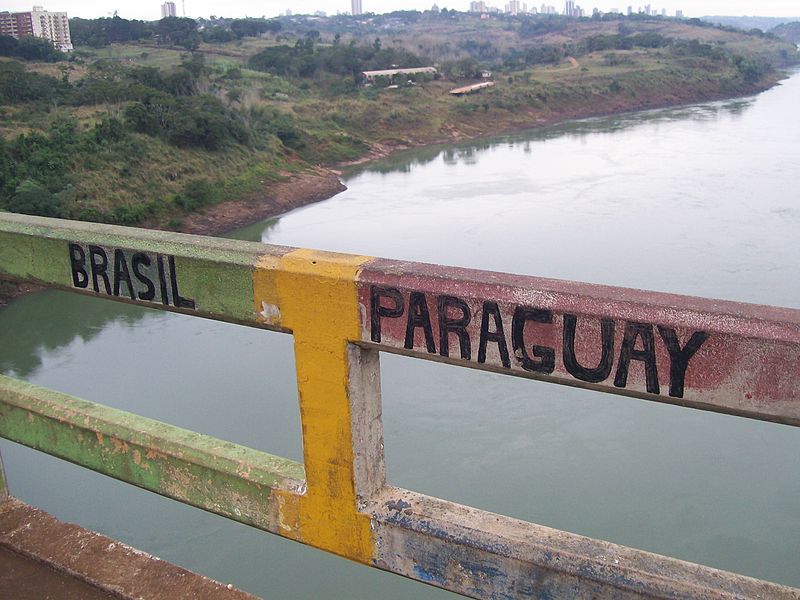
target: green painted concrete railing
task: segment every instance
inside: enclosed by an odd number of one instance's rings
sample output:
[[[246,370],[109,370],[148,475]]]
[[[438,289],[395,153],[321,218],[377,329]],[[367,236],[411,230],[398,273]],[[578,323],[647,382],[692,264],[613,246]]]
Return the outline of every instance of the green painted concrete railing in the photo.
[[[0,376],[0,436],[177,500],[371,566],[477,598],[800,598],[797,590],[480,511],[388,485],[384,465],[379,372],[379,352],[388,352],[605,392],[794,425],[800,424],[800,311],[298,249],[227,240],[6,214],[0,214],[0,276],[134,304],[293,334],[305,457],[302,464]],[[7,493],[0,464],[0,494]]]

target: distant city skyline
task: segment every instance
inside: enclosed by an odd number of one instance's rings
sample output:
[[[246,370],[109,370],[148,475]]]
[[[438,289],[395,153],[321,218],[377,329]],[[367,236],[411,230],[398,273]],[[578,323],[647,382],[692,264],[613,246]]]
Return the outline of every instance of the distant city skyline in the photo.
[[[629,0],[583,0],[576,2],[590,14],[595,7],[605,12],[615,7],[624,12],[630,4],[637,10],[639,6],[650,4],[667,10],[668,14],[674,15],[676,10],[682,10],[686,17],[698,17],[702,15],[800,17],[800,5],[797,0],[670,0],[640,0],[636,3]],[[351,12],[351,0],[311,0],[302,3],[303,8],[288,0],[267,0],[259,3],[249,0],[230,0],[222,4],[209,0],[186,0],[186,15],[192,17],[208,17],[212,15],[230,17],[272,17],[284,14],[289,10],[296,14],[312,14],[316,11],[323,11],[330,15]],[[35,0],[37,5],[43,3],[46,11],[67,11],[70,17],[97,18],[111,15],[115,11],[124,18],[133,19],[156,20],[160,18],[160,10],[164,0],[111,0],[101,4],[93,0]],[[361,0],[364,13],[383,13],[398,10],[428,10],[435,4],[440,8],[450,8],[465,12],[469,10],[469,0]],[[30,11],[34,1],[20,0],[6,0],[2,9],[13,12]],[[488,0],[485,4],[496,6],[502,10],[508,0]],[[563,0],[548,0],[547,4],[553,4],[561,13],[564,5]]]

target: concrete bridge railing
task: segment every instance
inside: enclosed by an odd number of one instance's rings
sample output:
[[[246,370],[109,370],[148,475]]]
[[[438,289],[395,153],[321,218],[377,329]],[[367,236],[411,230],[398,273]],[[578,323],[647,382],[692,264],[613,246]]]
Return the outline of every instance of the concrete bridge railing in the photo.
[[[476,598],[630,598],[800,598],[797,590],[493,514],[388,485],[384,465],[378,353],[390,352],[462,366],[797,426],[800,422],[800,311],[599,286],[143,230],[5,214],[0,216],[0,276],[90,295],[293,334],[303,434],[304,464],[298,463],[9,378],[0,376],[0,436],[174,499],[371,566]]]

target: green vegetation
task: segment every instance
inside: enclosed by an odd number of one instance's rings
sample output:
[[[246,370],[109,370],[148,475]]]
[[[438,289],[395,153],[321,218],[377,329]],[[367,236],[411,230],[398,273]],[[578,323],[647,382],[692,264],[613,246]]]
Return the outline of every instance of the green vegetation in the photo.
[[[153,22],[130,20],[115,17],[90,20],[84,19],[70,19],[70,25],[73,42],[76,46],[103,47],[110,44],[140,41],[152,41],[158,44],[179,46],[189,50],[195,50],[202,41],[213,43],[223,43],[246,37],[253,37],[269,32],[277,32],[282,27],[277,20],[255,19],[222,19],[209,23],[209,27],[205,28],[206,21],[175,17],[169,17]],[[204,25],[201,32],[199,25]]]
[[[794,44],[800,44],[800,21],[793,21],[795,22],[785,23],[780,25],[771,30],[772,34],[781,39]]]
[[[367,18],[191,19],[170,18],[151,23],[121,19],[71,20],[73,39],[79,47],[69,58],[41,44],[0,38],[0,146],[0,206],[2,210],[124,224],[164,224],[178,228],[183,215],[226,200],[244,198],[289,175],[317,164],[333,164],[361,159],[375,146],[393,147],[443,141],[589,115],[752,93],[778,81],[777,68],[800,61],[795,47],[759,31],[747,33],[704,23],[614,15],[580,20],[557,17],[483,19],[445,9],[439,13],[407,11]],[[362,71],[436,65],[439,75],[410,75],[366,83]],[[490,76],[497,86],[473,95],[453,97],[449,90]]]
[[[0,35],[0,56],[19,58],[25,60],[33,60],[51,62],[55,62],[61,60],[66,57],[62,53],[54,48],[52,43],[46,40],[29,36],[18,40],[13,37],[4,35]]]

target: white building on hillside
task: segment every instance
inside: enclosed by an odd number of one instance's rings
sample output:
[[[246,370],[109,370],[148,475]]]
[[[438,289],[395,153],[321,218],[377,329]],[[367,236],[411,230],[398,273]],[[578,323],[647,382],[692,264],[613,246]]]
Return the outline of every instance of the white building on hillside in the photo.
[[[34,6],[31,12],[10,13],[4,12],[0,17],[0,34],[7,35],[17,38],[31,36],[50,40],[57,49],[64,52],[73,51],[67,13],[65,12],[49,12],[40,6]]]
[[[176,5],[174,2],[168,1],[161,4],[161,18],[173,17],[177,17]]]

